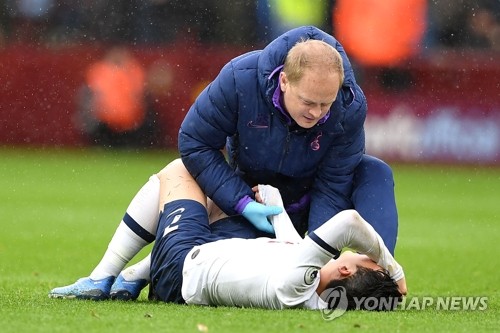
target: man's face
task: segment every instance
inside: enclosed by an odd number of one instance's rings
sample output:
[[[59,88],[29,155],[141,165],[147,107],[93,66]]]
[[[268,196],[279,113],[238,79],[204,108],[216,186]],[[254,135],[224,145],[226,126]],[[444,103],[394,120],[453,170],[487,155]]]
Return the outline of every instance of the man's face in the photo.
[[[304,73],[303,77],[297,82],[291,83],[284,72],[280,72],[280,84],[283,95],[283,102],[286,109],[293,120],[302,128],[310,128],[317,124],[320,119],[324,117],[335,100],[338,93],[340,82],[340,78],[337,73],[329,72],[323,72],[313,69],[307,69]]]

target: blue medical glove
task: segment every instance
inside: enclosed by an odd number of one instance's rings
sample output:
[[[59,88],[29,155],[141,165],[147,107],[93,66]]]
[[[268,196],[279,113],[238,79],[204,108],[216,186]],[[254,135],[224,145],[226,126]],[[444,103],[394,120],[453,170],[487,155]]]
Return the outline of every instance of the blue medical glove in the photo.
[[[282,212],[282,208],[277,206],[266,206],[254,201],[250,201],[242,211],[242,215],[259,230],[269,233],[274,234],[274,229],[272,225],[267,218],[267,216],[280,214]]]

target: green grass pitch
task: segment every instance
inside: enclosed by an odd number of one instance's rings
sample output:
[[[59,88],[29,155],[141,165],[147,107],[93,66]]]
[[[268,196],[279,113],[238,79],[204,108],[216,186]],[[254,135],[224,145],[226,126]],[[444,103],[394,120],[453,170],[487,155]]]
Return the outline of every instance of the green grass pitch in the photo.
[[[318,311],[298,310],[277,311],[252,309],[196,307],[148,302],[145,290],[136,302],[101,302],[49,299],[46,294],[51,288],[72,283],[79,277],[86,276],[100,259],[132,196],[149,177],[178,155],[171,152],[144,152],[92,150],[16,149],[1,148],[0,157],[0,332],[298,332],[473,332],[498,331],[500,326],[500,259],[500,168],[410,165],[393,165],[396,181],[396,191],[400,220],[400,228],[396,257],[405,269],[411,298],[464,296],[487,297],[487,310],[444,310],[431,306],[425,309],[410,308],[393,312],[351,312],[331,321],[324,321]],[[148,247],[139,256],[145,256]]]

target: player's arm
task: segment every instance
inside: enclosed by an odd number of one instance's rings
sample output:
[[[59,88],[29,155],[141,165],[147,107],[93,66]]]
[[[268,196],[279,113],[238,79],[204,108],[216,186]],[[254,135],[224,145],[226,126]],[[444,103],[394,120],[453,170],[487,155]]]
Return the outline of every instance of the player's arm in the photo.
[[[280,207],[283,209],[282,213],[276,215],[272,215],[270,218],[271,223],[274,229],[277,240],[286,241],[297,243],[303,240],[296,230],[292,223],[290,218],[284,208],[283,201],[278,189],[272,186],[268,185],[258,185],[257,189],[258,195],[264,204],[268,205]]]
[[[380,266],[388,271],[390,275],[397,283],[402,294],[406,294],[406,285],[402,268],[394,259],[375,230],[354,210],[346,210],[337,214],[314,231],[309,233],[290,256],[293,257],[288,268],[283,270],[273,282],[277,295],[281,302],[287,306],[294,306],[309,299],[315,291],[319,281],[319,270],[333,258],[337,258],[340,254],[342,249],[349,248],[364,254],[368,256]]]
[[[349,248],[358,252],[366,255],[380,266],[388,271],[390,275],[398,284],[402,293],[406,295],[406,284],[402,267],[398,264],[385,245],[382,239],[369,223],[364,220],[355,210],[345,210],[336,215],[306,237],[309,240],[323,253],[329,253],[335,256],[339,254],[342,249]]]

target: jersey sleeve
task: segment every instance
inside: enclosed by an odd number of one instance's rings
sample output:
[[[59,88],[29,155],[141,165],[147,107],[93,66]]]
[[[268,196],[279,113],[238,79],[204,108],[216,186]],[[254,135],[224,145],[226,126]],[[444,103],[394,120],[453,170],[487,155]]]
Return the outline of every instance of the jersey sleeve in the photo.
[[[312,297],[319,283],[319,270],[331,260],[338,257],[342,249],[347,248],[363,253],[389,272],[390,276],[396,281],[404,278],[404,273],[402,268],[396,261],[385,246],[384,242],[374,229],[354,210],[346,210],[336,215],[316,230],[308,234],[302,242],[290,254],[286,267],[276,278],[273,282],[275,286],[278,299],[287,307],[303,305]]]
[[[364,220],[355,210],[345,210],[336,215],[316,230],[308,234],[307,238],[313,241],[317,245],[333,255],[338,255],[343,248],[349,248],[366,255],[380,266],[388,271],[391,276],[396,282],[404,277],[404,273],[402,267],[398,264],[385,245],[382,239],[369,223]]]
[[[272,186],[268,185],[258,185],[258,189],[262,199],[266,205],[277,206],[283,208],[283,212],[279,214],[271,216],[270,220],[273,226],[277,240],[298,243],[302,241],[302,237],[298,233],[292,223],[290,218],[287,213],[284,207],[282,199],[278,189]]]

